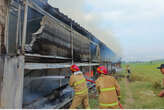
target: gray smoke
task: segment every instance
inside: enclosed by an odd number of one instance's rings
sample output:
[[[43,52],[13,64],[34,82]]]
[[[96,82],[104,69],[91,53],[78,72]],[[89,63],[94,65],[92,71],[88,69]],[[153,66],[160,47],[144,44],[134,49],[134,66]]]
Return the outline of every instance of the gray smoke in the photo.
[[[120,56],[122,56],[122,50],[120,45],[118,39],[117,40],[115,36],[114,38],[114,34],[113,34],[111,29],[101,28],[100,29],[102,20],[101,16],[99,16],[93,13],[86,13],[85,10],[85,0],[49,0],[49,4],[52,6],[60,9],[60,11],[67,15],[78,23],[94,35],[105,44]]]

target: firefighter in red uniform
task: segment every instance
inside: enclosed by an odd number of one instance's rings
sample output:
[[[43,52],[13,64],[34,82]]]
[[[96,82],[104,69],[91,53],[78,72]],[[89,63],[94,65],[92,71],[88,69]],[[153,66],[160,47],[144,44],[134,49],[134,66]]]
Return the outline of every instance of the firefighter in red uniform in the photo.
[[[107,73],[108,73],[106,68],[103,66],[101,66],[97,68],[97,71],[100,75],[98,79],[96,81],[96,88],[99,94],[99,108],[102,109],[109,109],[113,108],[115,109],[117,108],[118,110],[119,106],[119,102],[118,100],[120,96],[120,87],[118,83],[115,78],[114,78],[111,76],[107,75]]]
[[[70,109],[74,109],[78,107],[78,106],[82,104],[84,108],[88,109],[90,108],[89,105],[88,90],[86,82],[86,80],[83,75],[83,74],[80,70],[78,66],[74,65],[72,65],[71,68],[70,68],[73,73],[70,78],[69,85],[74,88],[75,94],[72,102],[72,106],[71,104]]]

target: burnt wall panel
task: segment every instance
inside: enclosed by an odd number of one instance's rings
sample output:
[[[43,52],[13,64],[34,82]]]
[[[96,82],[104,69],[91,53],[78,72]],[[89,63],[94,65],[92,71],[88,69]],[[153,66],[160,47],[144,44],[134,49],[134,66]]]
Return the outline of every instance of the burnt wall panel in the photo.
[[[9,18],[8,25],[9,23],[8,28],[8,54],[13,55],[17,54],[16,53],[16,39],[17,25],[18,13],[17,9],[13,8],[12,7],[9,11]]]
[[[39,77],[54,76],[70,76],[71,74],[71,73],[69,68],[62,68],[64,69],[60,69],[44,70],[39,70],[27,71],[26,69],[25,73],[24,88],[24,96],[23,94],[24,101],[24,105],[28,105],[29,104],[32,102],[34,102],[38,99],[42,97],[44,97],[50,94],[55,91],[58,91],[59,89],[68,85],[69,79],[67,79],[63,78],[63,79],[52,78],[34,79]]]
[[[1,48],[2,48],[2,44],[4,44],[4,32],[6,19],[7,11],[7,5],[6,0],[1,0],[0,6],[0,55],[2,53],[2,49]]]
[[[88,61],[90,56],[90,43],[89,39],[77,32],[76,32],[73,30],[68,26],[58,21],[52,19],[47,16],[43,16],[41,21],[40,24],[40,28],[35,32],[33,34],[31,30],[30,32],[30,27],[28,30],[27,37],[27,46],[31,47],[31,49],[29,51],[27,48],[26,52],[36,53],[44,55],[53,55],[71,58],[72,56],[71,52],[72,44],[71,46],[72,40],[72,36],[73,38],[74,56],[74,60],[78,62],[81,61]],[[31,17],[29,18],[33,18],[33,22],[34,22],[36,18],[32,16],[34,14],[30,14]],[[27,22],[30,23],[29,26],[31,25],[31,22]],[[38,25],[35,26],[39,26],[39,23]]]

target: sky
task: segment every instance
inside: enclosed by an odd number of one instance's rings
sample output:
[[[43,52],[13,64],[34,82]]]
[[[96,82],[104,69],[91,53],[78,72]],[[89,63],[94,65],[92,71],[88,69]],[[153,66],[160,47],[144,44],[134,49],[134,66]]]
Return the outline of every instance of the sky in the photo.
[[[109,46],[126,61],[145,61],[157,59],[164,59],[164,47],[163,49],[164,41],[164,8],[163,3],[164,5],[164,0],[49,0],[49,3],[53,6],[60,9],[64,13],[84,27],[104,42]]]

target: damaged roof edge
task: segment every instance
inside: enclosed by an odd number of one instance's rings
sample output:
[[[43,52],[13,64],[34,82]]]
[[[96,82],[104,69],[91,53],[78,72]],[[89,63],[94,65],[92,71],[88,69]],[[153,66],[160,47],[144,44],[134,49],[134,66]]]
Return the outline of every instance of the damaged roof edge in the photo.
[[[32,3],[37,5],[52,16],[64,23],[68,25],[69,26],[73,25],[72,26],[72,28],[76,31],[90,39],[92,41],[100,45],[104,45],[104,47],[106,47],[111,52],[115,55],[117,54],[109,47],[103,42],[96,37],[91,33],[89,32],[79,24],[73,20],[63,13],[59,11],[61,10],[57,9],[59,8],[55,8],[48,4],[48,0],[27,0],[31,2],[32,2]]]
[[[104,44],[105,46],[105,44],[96,38],[93,34],[89,32],[79,24],[73,20],[63,13],[59,11],[61,10],[57,9],[59,8],[55,8],[48,4],[48,2],[47,2],[48,0],[29,0],[32,2],[36,4],[42,8],[44,8],[45,11],[49,13],[56,18],[61,21],[70,26],[71,26],[72,23],[72,28],[83,35],[87,37],[92,39],[94,36],[94,43],[96,39],[98,41],[95,43],[100,43],[100,42]]]

